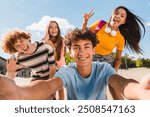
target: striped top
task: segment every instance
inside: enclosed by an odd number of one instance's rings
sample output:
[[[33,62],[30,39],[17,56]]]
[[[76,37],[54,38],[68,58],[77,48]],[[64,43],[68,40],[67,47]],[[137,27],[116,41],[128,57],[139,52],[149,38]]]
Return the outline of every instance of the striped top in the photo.
[[[42,42],[35,42],[37,43],[37,47],[35,51],[35,52],[30,55],[20,55],[18,58],[18,62],[22,64],[24,66],[33,69],[31,70],[35,72],[32,73],[32,75],[33,78],[44,79],[48,79],[50,74],[50,65],[54,65],[55,63],[54,56],[54,52],[53,48],[49,45]],[[19,70],[18,68],[17,72]]]

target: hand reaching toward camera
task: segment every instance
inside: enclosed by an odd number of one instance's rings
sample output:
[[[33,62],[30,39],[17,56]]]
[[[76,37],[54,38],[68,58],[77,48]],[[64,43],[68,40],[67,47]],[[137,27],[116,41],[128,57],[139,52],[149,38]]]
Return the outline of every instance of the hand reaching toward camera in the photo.
[[[17,69],[19,69],[23,68],[23,65],[19,64],[17,64],[17,59],[13,58],[11,58],[7,60],[6,63],[6,67],[7,71],[6,76],[10,78],[10,79],[14,79],[15,75],[16,77],[17,71],[16,73]]]

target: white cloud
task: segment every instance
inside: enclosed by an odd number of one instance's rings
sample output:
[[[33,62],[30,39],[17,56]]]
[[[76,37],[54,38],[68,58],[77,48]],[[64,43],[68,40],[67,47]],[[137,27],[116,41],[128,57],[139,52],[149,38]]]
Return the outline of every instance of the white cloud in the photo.
[[[19,28],[16,27],[12,29],[6,28],[4,28],[0,29],[0,45],[1,45],[4,37],[8,32]]]
[[[150,26],[150,22],[148,22],[147,21],[146,26]]]
[[[41,35],[41,33],[45,33],[47,25],[49,21],[53,20],[57,21],[61,30],[61,33],[62,35],[65,34],[70,30],[74,29],[75,27],[75,26],[69,23],[66,19],[57,17],[43,16],[40,21],[32,23],[32,24],[26,27],[26,31],[27,30],[34,32],[38,32],[36,33],[39,34],[36,36]]]

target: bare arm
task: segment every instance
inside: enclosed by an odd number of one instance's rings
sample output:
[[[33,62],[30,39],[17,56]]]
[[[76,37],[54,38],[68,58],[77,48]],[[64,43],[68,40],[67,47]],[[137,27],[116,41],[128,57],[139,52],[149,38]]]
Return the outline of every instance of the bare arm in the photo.
[[[51,65],[50,68],[50,74],[49,78],[52,78],[54,75],[56,71],[56,65]]]
[[[18,91],[17,85],[15,84],[14,80],[10,79],[5,76],[0,74],[0,99],[4,100],[7,99],[12,99],[10,100],[17,99],[21,99],[20,96],[19,92]]]
[[[117,72],[119,68],[121,63],[121,57],[122,51],[118,50],[116,52],[116,56],[114,66],[114,68]]]
[[[49,97],[53,94],[58,90],[59,90],[63,87],[63,83],[61,79],[59,78],[53,78],[46,80],[37,80],[27,85],[21,86],[16,85],[14,81],[10,79],[3,75],[0,75],[0,99],[6,99],[13,100],[11,99],[18,100],[42,100],[49,99]]]
[[[127,99],[150,99],[150,88],[147,89],[142,86],[141,83],[139,83],[133,79],[127,79],[121,76],[116,74],[117,75],[114,75],[110,76],[109,81],[109,83],[111,86],[112,87],[118,92],[123,94]],[[150,81],[150,77],[150,75],[146,77],[143,79],[149,79],[149,80],[148,80],[146,81],[147,85],[150,83],[149,81]]]
[[[64,100],[64,96],[65,98],[64,93],[64,88],[61,88],[58,92],[59,96],[59,100]]]

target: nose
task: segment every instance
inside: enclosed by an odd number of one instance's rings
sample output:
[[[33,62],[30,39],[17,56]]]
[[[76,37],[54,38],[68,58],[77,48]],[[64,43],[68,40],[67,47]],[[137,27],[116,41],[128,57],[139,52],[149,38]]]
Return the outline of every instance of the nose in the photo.
[[[118,18],[121,17],[121,14],[119,14],[115,16]]]
[[[19,45],[20,49],[24,49],[24,45],[20,45],[20,47]]]
[[[17,47],[18,49],[23,51],[25,46],[22,44],[23,45],[18,45]]]
[[[79,53],[79,55],[82,55],[84,53],[84,49],[80,48]]]

